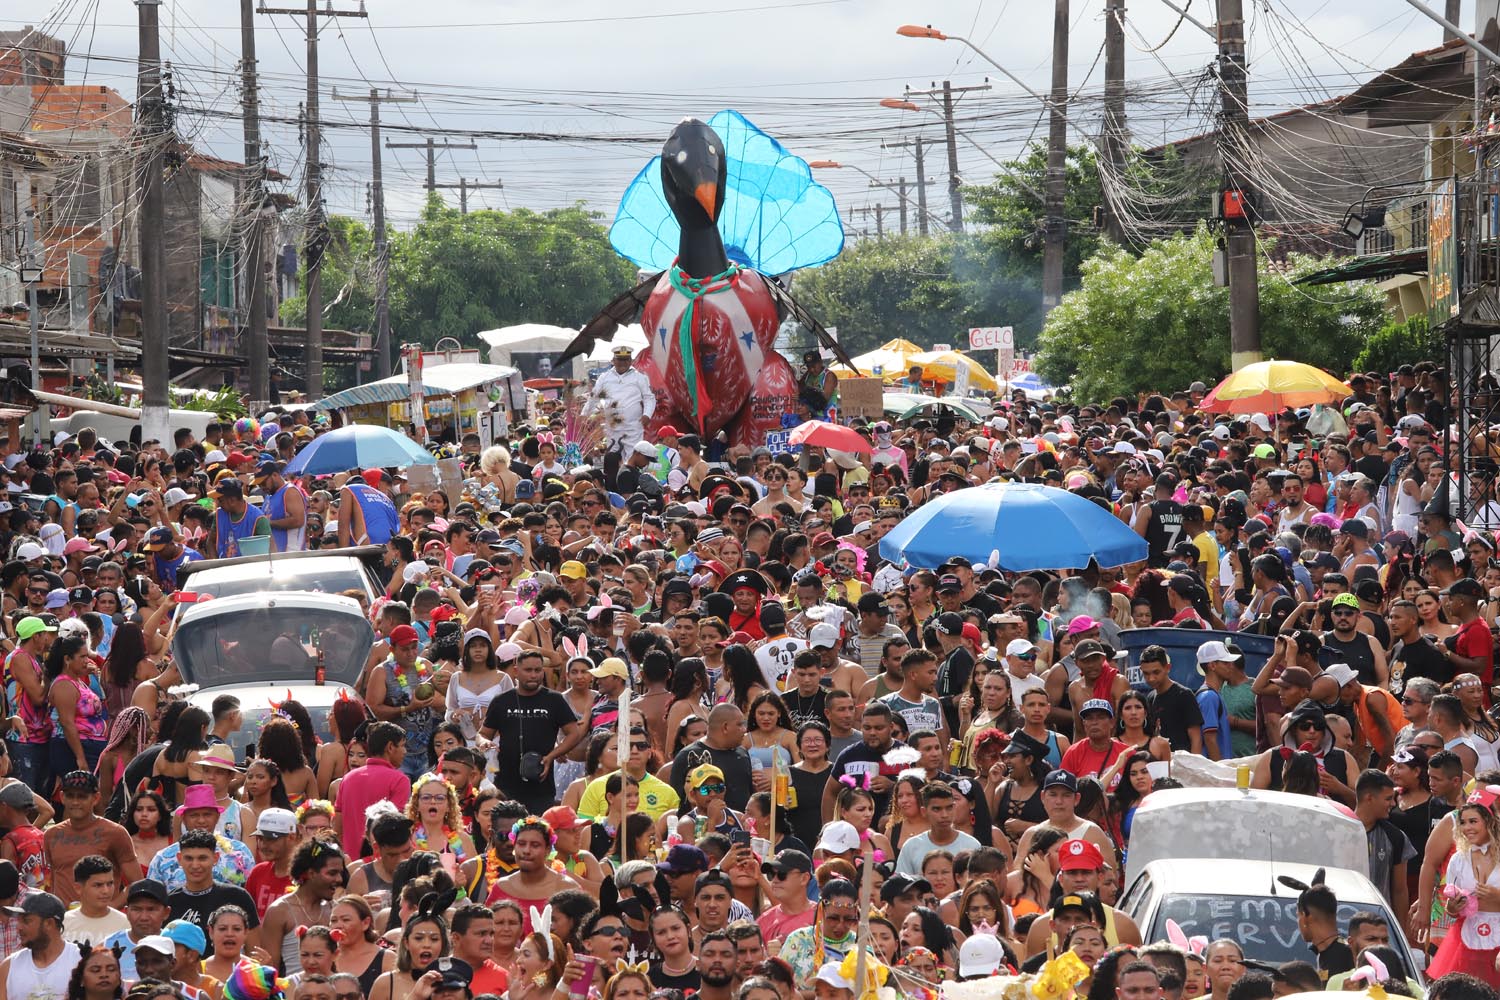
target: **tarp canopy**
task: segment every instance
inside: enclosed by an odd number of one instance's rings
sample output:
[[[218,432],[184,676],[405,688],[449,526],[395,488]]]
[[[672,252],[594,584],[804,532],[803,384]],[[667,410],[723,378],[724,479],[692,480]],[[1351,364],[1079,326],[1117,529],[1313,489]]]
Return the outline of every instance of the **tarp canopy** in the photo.
[[[560,353],[577,335],[578,330],[545,324],[520,324],[493,330],[480,332],[476,335],[490,347],[510,351],[529,351],[533,352],[552,351]]]
[[[594,347],[587,357],[589,365],[608,364],[612,359],[612,351],[615,346],[629,346],[635,354],[648,347],[648,341],[639,323],[620,327],[609,341],[597,341]]]
[[[855,363],[859,376],[874,377],[876,368],[880,369],[879,377],[889,383],[904,378],[911,364],[909,358],[922,352],[922,348],[906,339],[896,338],[876,349],[850,359]],[[832,369],[837,375],[856,374],[843,365],[835,365]]]
[[[424,366],[422,382],[425,396],[451,395],[489,383],[505,379],[517,373],[517,369],[507,366],[473,363],[455,363],[451,364]],[[331,410],[360,405],[396,402],[408,399],[410,395],[409,378],[404,372],[382,380],[358,386],[327,396],[313,405],[314,410]]]

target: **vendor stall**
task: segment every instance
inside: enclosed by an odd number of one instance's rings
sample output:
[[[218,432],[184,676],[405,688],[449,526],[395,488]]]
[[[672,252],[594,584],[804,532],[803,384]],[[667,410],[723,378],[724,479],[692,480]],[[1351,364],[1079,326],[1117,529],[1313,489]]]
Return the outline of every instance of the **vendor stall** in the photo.
[[[444,431],[452,431],[455,439],[470,431],[479,433],[487,445],[500,428],[516,421],[515,413],[525,414],[525,394],[519,370],[509,366],[464,362],[422,366],[422,408],[432,440],[440,437]],[[413,422],[410,403],[412,392],[409,376],[404,371],[388,378],[334,393],[312,405],[317,410],[342,410],[350,422],[379,425],[406,430]],[[504,420],[496,422],[495,415],[502,415]]]

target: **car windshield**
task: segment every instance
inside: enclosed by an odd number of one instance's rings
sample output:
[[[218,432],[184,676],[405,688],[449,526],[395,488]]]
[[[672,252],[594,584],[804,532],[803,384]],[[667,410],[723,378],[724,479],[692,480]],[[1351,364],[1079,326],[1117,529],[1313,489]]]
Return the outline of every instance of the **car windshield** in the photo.
[[[210,613],[186,618],[174,638],[172,649],[185,681],[205,688],[248,681],[313,681],[320,651],[327,681],[353,685],[362,669],[374,638],[370,624],[354,610],[278,604],[268,607],[247,608],[229,613]]]
[[[310,557],[291,559],[268,560],[262,565],[252,564],[208,569],[190,575],[185,585],[195,592],[221,597],[250,593],[301,591],[335,594],[353,590],[371,596],[370,576],[358,559],[345,556],[331,556],[326,558]]]
[[[1189,937],[1203,935],[1211,941],[1220,938],[1231,938],[1240,944],[1248,958],[1277,963],[1294,960],[1311,961],[1312,953],[1299,934],[1296,916],[1296,893],[1290,892],[1276,897],[1205,893],[1201,894],[1173,893],[1164,896],[1146,940],[1167,940],[1167,920],[1175,921]],[[1340,934],[1347,933],[1350,918],[1356,913],[1374,910],[1389,922],[1389,915],[1384,909],[1365,904],[1341,902],[1337,908]],[[1390,940],[1401,940],[1395,932]]]

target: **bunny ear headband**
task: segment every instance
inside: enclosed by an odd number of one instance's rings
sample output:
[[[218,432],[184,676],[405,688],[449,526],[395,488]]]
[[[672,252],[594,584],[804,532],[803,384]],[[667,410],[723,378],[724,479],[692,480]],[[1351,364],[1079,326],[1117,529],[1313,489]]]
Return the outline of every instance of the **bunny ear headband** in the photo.
[[[446,926],[444,914],[456,902],[458,891],[456,887],[441,893],[432,892],[423,896],[416,909],[406,922],[406,926],[411,926],[415,923],[425,921],[438,922]]]
[[[1165,921],[1169,942],[1200,958],[1204,955],[1208,944],[1207,936],[1199,935],[1188,937],[1175,920],[1169,919]]]
[[[577,659],[590,659],[587,635],[580,636],[576,644],[565,636],[561,640],[561,644],[570,662]]]
[[[1362,982],[1366,984],[1371,997],[1376,998],[1385,997],[1385,992],[1382,984],[1391,978],[1388,968],[1375,954],[1367,950],[1364,954],[1364,964],[1346,977],[1346,982]]]
[[[549,903],[540,909],[533,907],[528,908],[533,932],[539,933],[547,943],[549,962],[555,958],[552,930],[553,906]]]

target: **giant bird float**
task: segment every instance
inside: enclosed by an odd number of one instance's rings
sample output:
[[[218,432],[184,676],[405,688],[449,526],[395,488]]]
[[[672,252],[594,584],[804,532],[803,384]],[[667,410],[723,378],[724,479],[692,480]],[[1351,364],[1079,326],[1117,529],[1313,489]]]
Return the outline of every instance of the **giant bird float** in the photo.
[[[842,247],[842,231],[831,195],[812,181],[807,166],[735,112],[723,112],[713,120],[732,136],[737,150],[727,150],[724,138],[708,123],[689,117],[676,127],[664,145],[659,168],[660,189],[657,197],[648,166],[627,192],[611,236],[617,248],[638,263],[649,264],[665,250],[662,235],[674,225],[680,230],[672,262],[605,306],[557,359],[558,366],[638,318],[650,342],[633,363],[649,377],[658,405],[646,432],[653,437],[661,426],[689,427],[706,439],[727,428],[730,444],[758,445],[784,424],[784,414],[803,415],[796,373],[773,346],[779,327],[789,316],[816,335],[845,365],[854,366],[838,343],[777,281],[754,267],[763,260],[795,267],[830,259]],[[735,222],[755,234],[727,249],[721,230],[727,194],[733,197]],[[775,158],[765,169],[749,169],[734,152]],[[671,212],[647,223],[654,196]],[[800,252],[796,246],[798,235],[807,235]]]

